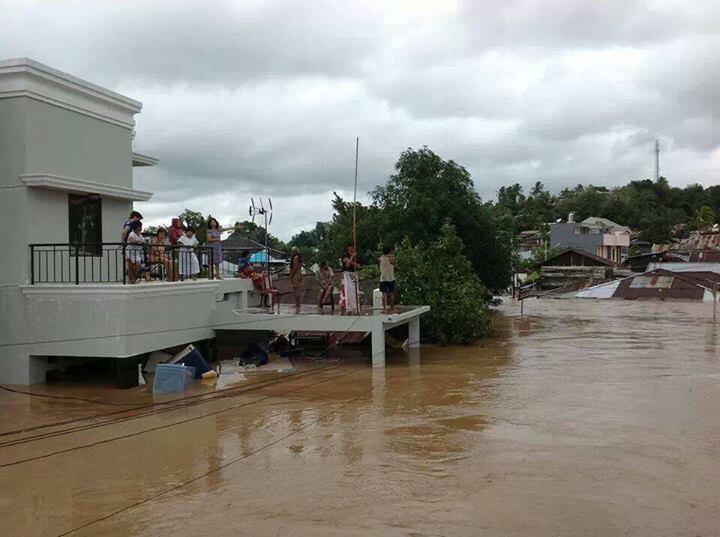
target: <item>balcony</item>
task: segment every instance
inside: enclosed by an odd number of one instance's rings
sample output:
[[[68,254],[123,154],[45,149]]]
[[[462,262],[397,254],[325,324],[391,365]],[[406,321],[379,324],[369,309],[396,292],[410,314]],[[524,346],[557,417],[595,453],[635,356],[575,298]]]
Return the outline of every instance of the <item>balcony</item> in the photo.
[[[602,246],[613,246],[628,247],[630,243],[630,237],[629,233],[623,232],[603,232]]]
[[[168,283],[236,277],[238,272],[237,261],[243,251],[257,251],[260,249],[223,249],[222,258],[215,262],[212,248],[208,246],[199,246],[193,249],[181,246],[149,244],[135,245],[120,243],[87,243],[79,244],[66,243],[62,244],[30,244],[30,285],[68,285],[107,284]]]

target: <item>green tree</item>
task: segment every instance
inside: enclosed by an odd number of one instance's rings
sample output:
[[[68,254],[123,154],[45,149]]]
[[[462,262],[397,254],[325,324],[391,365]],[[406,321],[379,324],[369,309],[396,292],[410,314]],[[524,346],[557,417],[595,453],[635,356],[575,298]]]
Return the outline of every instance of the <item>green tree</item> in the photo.
[[[379,234],[384,244],[400,244],[406,237],[415,242],[430,242],[439,238],[444,224],[449,223],[455,226],[458,235],[466,246],[467,256],[480,280],[490,289],[499,290],[507,287],[511,280],[512,272],[512,231],[500,226],[491,204],[483,204],[466,169],[453,161],[445,161],[426,147],[417,150],[409,149],[403,152],[395,166],[395,174],[391,175],[386,184],[378,187],[371,193],[379,221]]]
[[[263,245],[265,244],[265,229],[263,226],[251,221],[247,221],[240,222],[236,222],[234,227],[239,228],[239,233],[243,236],[247,238]],[[284,242],[277,237],[268,232],[268,244],[270,247],[280,251],[286,251],[287,247]]]
[[[699,229],[707,228],[715,224],[717,220],[716,212],[710,207],[704,204],[695,211],[694,220],[695,226]]]
[[[192,226],[195,230],[195,235],[201,244],[206,242],[207,220],[205,216],[202,213],[186,209],[178,217],[184,222],[186,226]]]
[[[442,225],[439,240],[413,243],[408,237],[403,241],[397,252],[397,268],[396,275],[401,302],[405,304],[423,304],[431,306],[431,311],[421,317],[422,332],[427,339],[434,340],[442,344],[471,343],[489,334],[491,330],[491,322],[488,312],[488,293],[473,270],[471,263],[464,254],[463,242],[451,225]]]

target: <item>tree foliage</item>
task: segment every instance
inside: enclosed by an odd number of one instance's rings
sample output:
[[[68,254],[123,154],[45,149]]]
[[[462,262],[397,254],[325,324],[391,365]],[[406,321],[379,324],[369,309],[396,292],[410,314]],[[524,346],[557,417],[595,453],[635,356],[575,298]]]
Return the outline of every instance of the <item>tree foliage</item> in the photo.
[[[489,289],[500,290],[509,284],[512,272],[511,236],[495,218],[493,206],[483,203],[476,192],[470,175],[465,168],[452,161],[445,161],[426,147],[419,150],[409,149],[403,152],[395,166],[395,172],[384,185],[376,187],[371,193],[372,202],[369,206],[356,202],[358,251],[360,263],[374,264],[383,246],[397,246],[407,237],[414,243],[427,242],[439,239],[445,224],[452,224],[466,247],[465,251],[477,275]],[[352,243],[352,220],[353,204],[335,194],[333,201],[334,216],[330,222],[318,223],[315,229],[295,236],[288,244],[313,253],[315,260],[327,260],[336,266],[344,247]]]
[[[451,160],[445,161],[426,147],[416,150],[409,149],[403,152],[395,166],[395,174],[391,175],[386,184],[378,187],[370,194],[380,217],[379,231],[384,244],[399,244],[406,236],[415,241],[431,241],[440,238],[444,224],[453,224],[466,249],[465,253],[482,282],[493,291],[507,287],[512,277],[512,258],[511,237],[496,219],[491,205],[483,204],[475,189],[471,176],[465,168]]]
[[[431,311],[421,317],[422,331],[424,335],[443,344],[452,343],[471,343],[489,334],[491,326],[487,305],[488,293],[476,274],[470,262],[464,254],[464,245],[453,226],[446,224],[441,227],[439,239],[428,242],[415,242],[406,237],[397,251],[397,281],[402,302],[408,304],[423,304],[431,306]]]
[[[566,218],[571,211],[578,221],[591,216],[604,217],[637,230],[640,239],[657,243],[666,241],[672,234],[672,230],[680,223],[687,229],[702,228],[717,222],[717,215],[720,211],[720,186],[703,187],[699,185],[690,185],[683,188],[673,187],[662,176],[658,181],[644,180],[630,182],[623,186],[610,189],[591,185],[578,185],[572,188],[566,188],[556,195],[547,192],[541,182],[537,182],[526,197],[519,183],[500,188],[495,206],[498,220],[514,234],[524,230],[535,229],[543,230],[547,223]]]
[[[197,239],[201,244],[206,242],[207,238],[207,219],[202,213],[186,209],[178,216],[186,226],[192,226],[195,230],[195,235]]]

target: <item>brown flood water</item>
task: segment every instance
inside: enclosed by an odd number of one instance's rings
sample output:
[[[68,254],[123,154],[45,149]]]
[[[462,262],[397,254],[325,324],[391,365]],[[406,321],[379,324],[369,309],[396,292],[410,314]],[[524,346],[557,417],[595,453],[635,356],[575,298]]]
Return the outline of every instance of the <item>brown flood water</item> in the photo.
[[[497,314],[497,336],[477,347],[425,347],[415,355],[393,354],[385,371],[374,371],[363,361],[334,362],[277,379],[277,383],[257,382],[250,391],[222,392],[222,397],[192,399],[194,405],[133,408],[112,403],[148,403],[147,393],[77,388],[71,393],[106,402],[58,400],[0,392],[0,465],[0,535],[97,536],[376,535],[547,536],[566,535],[719,536],[720,532],[720,327],[712,325],[708,305],[547,300],[528,302],[524,319],[510,303]],[[53,428],[30,426],[72,420]],[[45,391],[67,396],[68,390]]]

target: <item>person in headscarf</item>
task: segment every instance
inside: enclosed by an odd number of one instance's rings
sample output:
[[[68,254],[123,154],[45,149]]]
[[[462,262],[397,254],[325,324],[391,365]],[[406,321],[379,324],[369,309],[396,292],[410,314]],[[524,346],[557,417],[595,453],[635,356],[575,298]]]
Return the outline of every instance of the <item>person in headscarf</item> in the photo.
[[[180,238],[185,235],[185,229],[180,218],[173,218],[171,224],[171,228],[169,234],[170,245],[177,245]]]

